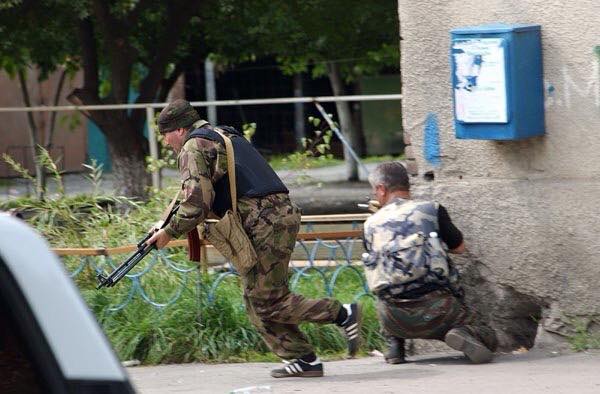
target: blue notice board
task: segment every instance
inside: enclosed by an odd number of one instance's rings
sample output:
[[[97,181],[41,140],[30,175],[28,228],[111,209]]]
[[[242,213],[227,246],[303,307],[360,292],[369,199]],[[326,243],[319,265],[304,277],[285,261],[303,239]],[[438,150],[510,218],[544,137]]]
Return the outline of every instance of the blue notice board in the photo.
[[[456,137],[463,139],[481,139],[504,140],[520,139],[543,134],[545,129],[544,118],[544,99],[540,25],[507,25],[495,24],[456,29],[451,32],[451,56],[452,86]]]

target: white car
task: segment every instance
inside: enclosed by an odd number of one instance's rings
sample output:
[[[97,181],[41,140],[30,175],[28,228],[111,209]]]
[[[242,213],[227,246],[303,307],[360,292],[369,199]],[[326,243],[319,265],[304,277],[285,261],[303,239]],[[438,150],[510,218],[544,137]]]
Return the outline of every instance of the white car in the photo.
[[[46,241],[23,221],[9,216],[0,215],[0,393],[75,393],[79,394],[114,393],[134,393],[127,374],[117,358],[104,334],[59,260],[50,250]]]

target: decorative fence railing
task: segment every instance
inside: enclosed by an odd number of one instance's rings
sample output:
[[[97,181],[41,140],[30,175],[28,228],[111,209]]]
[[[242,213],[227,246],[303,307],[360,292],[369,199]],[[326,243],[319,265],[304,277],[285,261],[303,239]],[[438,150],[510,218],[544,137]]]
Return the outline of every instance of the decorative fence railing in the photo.
[[[139,266],[135,268],[114,288],[101,290],[113,292],[119,287],[120,299],[109,308],[109,313],[121,310],[137,297],[155,308],[164,308],[176,303],[185,289],[192,285],[198,296],[207,294],[207,303],[214,302],[219,286],[229,277],[238,275],[234,268],[206,241],[202,241],[203,257],[200,264],[188,262],[183,253],[168,254],[167,249],[152,252]],[[305,231],[298,234],[296,245],[290,265],[290,286],[292,290],[296,289],[301,279],[313,275],[322,281],[326,296],[333,296],[339,276],[344,271],[351,271],[356,278],[359,288],[353,299],[370,295],[359,261],[360,254],[363,250],[360,226],[369,214],[339,215],[304,216],[302,220]],[[112,248],[57,248],[53,249],[62,259],[72,278],[76,279],[89,269],[94,274],[113,270],[119,263],[115,257],[120,257],[135,250],[135,244]],[[154,300],[142,279],[158,264],[174,274],[182,276],[168,300]],[[169,243],[168,248],[180,248],[187,247],[187,240],[176,240]],[[350,227],[350,229],[340,229],[340,227]],[[205,291],[201,291],[201,287],[205,287]],[[211,275],[205,275],[209,270]]]

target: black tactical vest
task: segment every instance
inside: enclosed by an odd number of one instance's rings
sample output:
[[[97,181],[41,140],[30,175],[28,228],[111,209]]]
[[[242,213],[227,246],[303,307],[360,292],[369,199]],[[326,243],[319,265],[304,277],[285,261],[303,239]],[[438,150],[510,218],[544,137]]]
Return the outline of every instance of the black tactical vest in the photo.
[[[282,193],[289,193],[287,188],[262,156],[251,144],[247,139],[234,129],[225,126],[218,128],[225,131],[231,140],[235,157],[237,198],[246,197],[263,197],[271,194]],[[228,209],[232,209],[228,175],[226,174],[213,185],[215,194],[212,210],[216,215],[222,217]],[[202,127],[191,132],[188,138],[202,138],[224,144],[224,139],[207,124]]]

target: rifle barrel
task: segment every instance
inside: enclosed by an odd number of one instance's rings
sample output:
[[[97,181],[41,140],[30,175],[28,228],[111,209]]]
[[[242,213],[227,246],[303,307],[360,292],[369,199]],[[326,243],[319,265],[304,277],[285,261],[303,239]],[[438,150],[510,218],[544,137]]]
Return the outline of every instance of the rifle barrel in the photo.
[[[97,289],[104,287],[112,287],[119,281],[140,261],[151,251],[157,247],[154,243],[148,246],[144,244],[152,237],[155,232],[149,232],[137,245],[138,249],[126,260],[121,264],[107,277],[102,274],[98,274],[97,276],[99,283]],[[176,204],[177,195],[170,204],[167,216],[162,223],[161,230],[168,223],[179,208],[179,204]]]
[[[141,247],[135,252],[125,261],[120,265],[107,277],[100,275],[99,278],[100,283],[97,288],[98,289],[105,286],[108,287],[113,287],[117,283],[140,261],[151,251],[157,247],[153,244],[149,246],[145,246]]]
[[[140,248],[132,257],[132,259],[124,263],[112,274],[111,273],[112,279],[111,284],[107,287],[112,287],[119,281],[140,261],[153,249],[155,248],[155,245],[151,245],[150,247],[145,247],[140,250]]]

